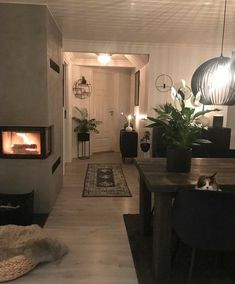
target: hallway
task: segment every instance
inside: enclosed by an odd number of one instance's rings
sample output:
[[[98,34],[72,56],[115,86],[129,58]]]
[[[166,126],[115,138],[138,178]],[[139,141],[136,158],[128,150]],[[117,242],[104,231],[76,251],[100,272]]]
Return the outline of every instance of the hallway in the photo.
[[[124,213],[138,213],[138,173],[133,163],[128,162],[122,165],[124,174],[130,190],[132,194],[132,198],[83,198],[81,197],[86,169],[88,163],[122,163],[120,153],[104,153],[102,154],[95,154],[88,160],[82,160],[74,159],[72,163],[66,166],[66,173],[64,177],[64,186],[48,219],[45,228],[48,233],[57,238],[63,241],[68,245],[70,252],[60,261],[39,266],[33,271],[24,277],[12,282],[22,284],[35,284],[39,283],[50,284],[54,283],[59,284],[65,283],[72,284],[138,284],[130,250],[123,217]]]

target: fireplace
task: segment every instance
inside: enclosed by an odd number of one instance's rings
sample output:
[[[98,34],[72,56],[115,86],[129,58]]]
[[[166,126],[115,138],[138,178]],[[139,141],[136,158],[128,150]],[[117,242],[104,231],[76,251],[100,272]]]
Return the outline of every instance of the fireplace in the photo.
[[[33,159],[45,159],[50,155],[51,151],[51,131],[52,127],[26,127],[15,126],[11,127],[0,127],[0,158]]]

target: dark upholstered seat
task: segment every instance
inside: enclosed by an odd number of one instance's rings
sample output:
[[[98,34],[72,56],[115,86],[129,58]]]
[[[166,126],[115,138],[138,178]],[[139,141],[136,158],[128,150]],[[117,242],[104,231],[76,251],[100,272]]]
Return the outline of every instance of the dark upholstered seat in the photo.
[[[181,190],[176,197],[173,206],[173,228],[181,241],[193,248],[192,252],[191,263],[188,278],[188,283],[190,283],[193,268],[195,253],[195,249],[225,251],[235,250],[235,192],[210,191],[200,190]]]

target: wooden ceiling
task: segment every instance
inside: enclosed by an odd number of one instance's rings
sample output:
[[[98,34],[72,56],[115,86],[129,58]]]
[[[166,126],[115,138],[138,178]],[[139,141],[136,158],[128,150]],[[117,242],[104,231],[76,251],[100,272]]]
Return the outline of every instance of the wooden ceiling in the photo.
[[[222,35],[224,0],[120,0],[41,0],[26,0],[22,1],[0,0],[0,2],[9,3],[42,4],[47,5],[62,32],[64,39],[92,40],[107,41],[165,43],[202,44],[220,44]],[[227,7],[225,37],[225,44],[231,45],[235,44],[235,0],[227,0]]]

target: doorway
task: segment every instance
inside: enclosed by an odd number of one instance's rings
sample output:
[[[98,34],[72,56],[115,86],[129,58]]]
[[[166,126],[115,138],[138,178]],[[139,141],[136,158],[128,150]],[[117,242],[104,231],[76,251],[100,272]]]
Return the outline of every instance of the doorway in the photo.
[[[70,74],[68,74],[68,81],[71,85],[68,90],[69,100],[69,110],[67,113],[67,119],[71,120],[70,127],[73,128],[72,116],[74,115],[73,110],[74,106],[87,109],[89,114],[89,119],[93,118],[103,122],[98,126],[99,134],[91,133],[91,154],[95,153],[111,151],[119,152],[119,133],[125,122],[125,116],[131,113],[134,114],[134,75],[137,69],[136,64],[130,61],[131,55],[128,55],[128,59],[123,55],[117,55],[117,60],[113,60],[112,64],[108,66],[101,66],[96,64],[97,60],[93,58],[88,60],[87,54],[73,53],[73,58],[71,61],[69,70],[71,70]],[[83,75],[92,87],[91,95],[85,99],[80,99],[75,97],[72,91],[72,84]],[[72,148],[70,160],[77,157],[77,142],[75,133],[72,132]],[[124,62],[124,56],[126,61]],[[124,116],[121,115],[122,112]]]
[[[113,87],[114,75],[110,72],[108,72],[104,69],[93,69],[93,92],[92,94],[93,98],[92,111],[91,109],[92,116],[102,123],[99,126],[99,133],[94,135],[93,136],[93,141],[92,145],[93,153],[100,152],[114,151],[113,143],[115,130],[114,119],[114,96]]]

